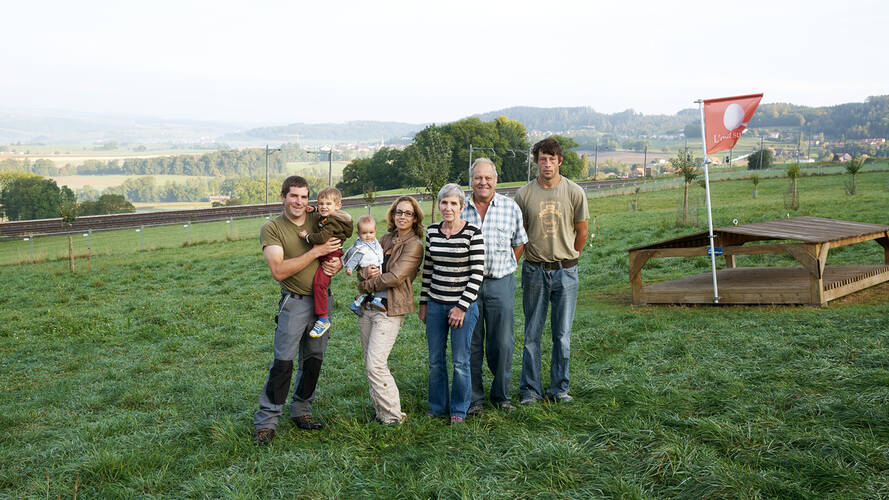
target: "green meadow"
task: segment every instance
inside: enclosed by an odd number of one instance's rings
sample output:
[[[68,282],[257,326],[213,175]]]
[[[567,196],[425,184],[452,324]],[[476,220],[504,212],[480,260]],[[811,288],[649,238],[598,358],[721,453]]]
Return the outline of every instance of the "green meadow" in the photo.
[[[183,245],[185,227],[170,227],[169,245],[153,244],[141,250],[136,232],[95,251],[87,272],[84,259],[76,259],[76,273],[49,251],[42,262],[19,265],[8,245],[26,245],[21,240],[0,242],[2,290],[0,305],[0,498],[205,498],[432,498],[887,498],[889,488],[889,282],[815,308],[804,306],[631,306],[626,249],[706,229],[701,187],[690,188],[694,226],[676,227],[681,189],[641,189],[633,211],[634,192],[590,193],[592,239],[580,259],[581,289],[572,335],[571,404],[542,403],[507,414],[491,408],[461,427],[426,418],[426,336],[417,316],[408,317],[389,360],[409,419],[397,428],[366,423],[374,416],[364,375],[355,317],[347,308],[355,292],[353,280],[343,274],[333,280],[333,327],[315,402],[315,416],[326,424],[322,432],[304,432],[283,419],[272,444],[260,448],[252,442],[252,417],[270,362],[278,289],[261,256],[256,233],[264,219],[192,226],[192,243]],[[804,215],[889,224],[889,171],[859,174],[857,196],[845,195],[846,175],[801,176],[799,211],[785,209],[788,178],[764,178],[754,199],[750,180],[717,181],[712,184],[714,226]],[[709,271],[706,258],[651,260],[643,274],[647,283]],[[871,242],[832,250],[827,264],[883,263],[883,247]],[[517,401],[523,322],[518,290],[512,388]],[[781,256],[742,256],[737,265],[793,265]],[[386,207],[375,207],[373,214],[382,220]],[[545,333],[544,354],[551,352]]]

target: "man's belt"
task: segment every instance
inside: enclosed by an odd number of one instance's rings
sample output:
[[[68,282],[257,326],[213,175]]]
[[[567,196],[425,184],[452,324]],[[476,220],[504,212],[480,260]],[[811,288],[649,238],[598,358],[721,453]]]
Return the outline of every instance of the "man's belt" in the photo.
[[[546,270],[553,270],[564,269],[576,266],[578,263],[578,259],[568,259],[560,261],[550,262],[538,262],[526,259],[527,263],[539,266]]]
[[[299,294],[288,289],[282,287],[282,292],[284,295],[288,295],[293,298],[300,299],[305,298],[303,297],[307,297],[310,295],[305,295]]]

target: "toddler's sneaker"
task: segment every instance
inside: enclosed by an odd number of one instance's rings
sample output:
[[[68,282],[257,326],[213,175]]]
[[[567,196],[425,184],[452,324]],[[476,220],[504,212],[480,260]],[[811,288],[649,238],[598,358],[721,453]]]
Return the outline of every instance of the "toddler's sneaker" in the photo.
[[[318,319],[309,333],[310,338],[317,338],[323,336],[330,328],[330,322],[324,322]]]
[[[374,310],[382,312],[387,312],[387,307],[385,303],[385,299],[379,297],[375,297],[368,303],[368,307]]]
[[[352,311],[360,317],[363,315],[361,308],[366,299],[366,295],[357,295],[353,303],[349,307]]]
[[[357,316],[361,317],[363,314],[360,307],[354,303],[350,304],[349,309],[354,312]]]

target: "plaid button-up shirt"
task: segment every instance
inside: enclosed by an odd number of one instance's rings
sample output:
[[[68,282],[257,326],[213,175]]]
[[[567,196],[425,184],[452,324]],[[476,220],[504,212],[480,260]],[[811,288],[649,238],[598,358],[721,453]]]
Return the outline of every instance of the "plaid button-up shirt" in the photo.
[[[513,247],[527,243],[528,237],[523,225],[523,220],[521,210],[513,200],[496,192],[486,212],[483,222],[470,193],[466,198],[464,209],[461,214],[461,218],[469,223],[481,228],[485,245],[485,277],[497,279],[512,273],[516,270],[517,266]]]

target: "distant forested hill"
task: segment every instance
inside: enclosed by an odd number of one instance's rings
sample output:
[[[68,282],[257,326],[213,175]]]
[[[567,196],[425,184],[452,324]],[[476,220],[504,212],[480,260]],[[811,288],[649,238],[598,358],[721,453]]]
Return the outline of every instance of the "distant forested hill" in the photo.
[[[24,111],[0,108],[0,145],[17,143],[74,144],[90,144],[114,141],[122,144],[147,143],[196,143],[222,144],[237,147],[259,146],[265,143],[297,143],[311,147],[322,144],[363,143],[367,144],[383,142],[387,145],[407,145],[426,124],[376,121],[351,121],[343,123],[293,123],[288,125],[247,128],[243,124],[161,119],[156,118],[74,112]],[[672,115],[644,115],[631,109],[622,112],[608,114],[596,112],[592,107],[567,107],[545,108],[519,106],[473,115],[486,123],[502,115],[522,123],[528,131],[594,136],[600,134],[638,138],[644,136],[686,134],[700,135],[698,109],[684,109]],[[820,107],[811,107],[785,103],[762,103],[749,127],[783,128],[803,126],[809,137],[823,133],[825,139],[889,138],[889,95],[868,97],[864,102],[849,103]],[[578,131],[586,130],[587,134],[572,134]]]
[[[590,107],[539,108],[535,107],[512,107],[496,111],[474,115],[483,120],[490,120],[497,116],[504,116],[523,123],[528,130],[563,132],[590,129],[603,133],[632,136],[674,134],[690,125],[700,134],[698,109],[684,109],[673,115],[644,115],[631,110],[610,114],[599,113]],[[847,139],[889,137],[889,95],[869,97],[863,102],[821,107],[812,107],[781,103],[761,104],[750,124],[751,128],[760,127],[775,128],[804,126],[809,135],[823,133],[827,139],[840,139],[844,134]]]
[[[825,138],[838,139],[844,135],[848,139],[877,138],[889,138],[889,95],[868,97],[864,102],[821,107],[808,107],[782,103],[766,104],[759,107],[749,127],[779,127],[786,126],[797,127],[802,126],[810,135],[823,133]]]
[[[592,107],[565,107],[551,108],[529,107],[512,107],[496,111],[474,115],[484,121],[489,121],[501,115],[523,123],[528,130],[560,132],[588,128],[604,133],[626,135],[645,135],[675,133],[681,132],[685,125],[696,120],[697,110],[689,109],[680,111],[674,115],[644,115],[631,109],[619,113],[605,114],[597,112]]]

